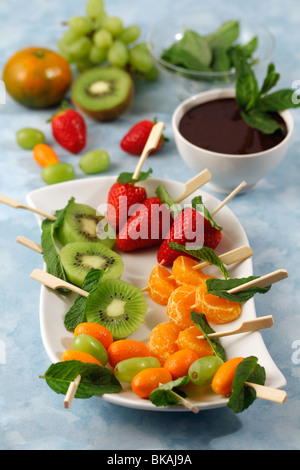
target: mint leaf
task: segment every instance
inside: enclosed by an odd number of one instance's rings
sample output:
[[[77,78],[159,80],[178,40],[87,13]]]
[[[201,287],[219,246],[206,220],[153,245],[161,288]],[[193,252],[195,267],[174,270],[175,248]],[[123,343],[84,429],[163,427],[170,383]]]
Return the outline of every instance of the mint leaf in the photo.
[[[250,127],[255,128],[262,132],[266,134],[272,134],[278,130],[282,130],[282,126],[274,119],[270,117],[270,115],[262,111],[258,108],[254,108],[246,112],[242,111],[241,114],[244,120]]]
[[[133,176],[134,172],[122,172],[119,176],[117,180],[117,182],[119,182],[123,184],[128,183],[133,183],[146,180],[150,175],[152,173],[152,169],[150,168],[147,172],[143,172],[141,171],[137,179],[133,179]]]
[[[226,49],[222,47],[217,47],[213,49],[213,54],[212,69],[217,72],[227,71],[230,70],[231,66],[231,60],[229,55]]]
[[[192,207],[197,211],[200,213],[202,213],[207,220],[211,223],[211,226],[217,228],[218,230],[222,230],[222,227],[218,226],[215,222],[207,209],[202,201],[202,196],[198,195],[200,196],[195,196],[192,200]]]
[[[218,29],[211,33],[205,36],[205,38],[209,45],[212,49],[219,48],[223,48],[224,50],[228,50],[234,42],[238,39],[239,35],[239,21],[235,20],[228,20],[222,24]]]
[[[80,374],[81,379],[74,398],[89,398],[94,395],[101,395],[105,393],[116,393],[122,390],[122,386],[110,370],[97,364],[89,363],[84,363],[80,361],[72,360],[74,361],[63,361],[51,365],[43,376],[39,377],[46,380],[49,387],[57,393],[65,395],[71,382]]]
[[[273,63],[269,63],[267,71],[267,74],[265,78],[260,91],[260,95],[264,95],[266,93],[272,88],[275,86],[280,77],[280,75],[279,74],[275,72],[275,67]]]
[[[180,45],[184,52],[191,54],[195,58],[201,61],[201,63],[205,66],[209,67],[212,59],[212,54],[211,49],[208,44],[205,38],[201,37],[197,32],[187,29],[184,34],[184,35],[180,41]]]
[[[256,391],[250,386],[244,386],[245,382],[256,383],[264,386],[266,376],[265,373],[265,369],[257,363],[258,359],[254,356],[249,356],[240,362],[236,370],[232,388],[232,393],[227,405],[230,408],[236,413],[240,413],[249,407],[253,403],[256,398]]]
[[[186,248],[182,245],[178,243],[173,242],[169,242],[169,245],[173,250],[186,253],[195,258],[208,262],[213,265],[217,266],[221,271],[225,278],[227,279],[229,276],[228,272],[221,260],[212,248],[203,246],[197,250],[191,250]]]
[[[294,103],[293,100],[294,90],[290,89],[282,89],[266,95],[261,98],[260,99],[257,104],[259,110],[269,112],[278,112],[283,111],[290,108],[296,108],[300,106],[300,102],[299,104]]]
[[[212,294],[225,299],[236,302],[240,303],[245,302],[252,298],[256,293],[265,294],[270,290],[271,286],[263,287],[265,288],[256,287],[246,288],[245,290],[232,294],[227,292],[228,290],[246,283],[250,281],[259,278],[256,276],[251,276],[244,278],[239,278],[222,280],[218,279],[211,278],[206,280],[207,289],[207,293]]]
[[[259,96],[258,84],[254,73],[247,61],[243,52],[240,48],[236,48],[232,54],[233,62],[235,68],[236,74],[236,100],[238,104],[243,111],[248,111],[255,106]]]
[[[156,189],[155,193],[161,201],[163,203],[167,205],[170,211],[173,215],[174,219],[181,211],[182,210],[180,205],[176,203],[175,202],[169,194],[166,189],[163,185],[159,185]]]
[[[75,300],[73,305],[67,312],[64,319],[64,325],[67,330],[71,331],[75,329],[77,325],[85,321],[86,321],[85,311],[87,300],[85,296],[78,295]],[[82,287],[82,289],[90,293],[97,290],[100,281],[104,273],[105,272],[101,270],[95,269],[88,273],[85,277]]]
[[[181,398],[186,396],[184,392],[178,389],[178,388],[186,385],[190,380],[188,376],[185,376],[180,378],[161,385],[150,394],[149,398],[152,403],[156,406],[168,406],[172,405],[179,404],[181,400]]]
[[[208,341],[215,353],[215,355],[219,357],[224,361],[226,360],[226,355],[225,351],[220,342],[219,338],[209,338],[207,335],[215,332],[208,323],[205,314],[192,311],[191,314],[191,318],[194,323],[200,330],[207,341]]]

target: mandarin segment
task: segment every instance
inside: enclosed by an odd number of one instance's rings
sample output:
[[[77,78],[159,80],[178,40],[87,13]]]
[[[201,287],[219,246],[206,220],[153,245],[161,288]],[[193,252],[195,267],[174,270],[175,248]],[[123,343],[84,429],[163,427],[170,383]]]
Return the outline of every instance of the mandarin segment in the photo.
[[[196,286],[188,285],[183,285],[177,287],[172,293],[168,301],[167,308],[167,314],[170,320],[177,324],[181,329],[184,329],[194,325],[194,324],[191,318],[191,310],[199,311],[195,309],[196,293],[197,289]]]
[[[173,322],[164,322],[157,325],[152,331],[149,337],[148,342],[148,346],[150,355],[156,357],[161,363],[163,365],[169,356],[178,350],[178,346],[176,342],[179,334],[181,330],[181,328]]]
[[[196,308],[195,310],[199,312],[204,313],[208,322],[211,323],[221,324],[228,323],[236,319],[240,316],[242,311],[242,307],[240,303],[235,302],[227,300],[212,294],[207,293],[207,288],[206,283],[202,283],[197,289],[195,299]]]
[[[147,288],[149,295],[155,302],[161,305],[167,305],[168,300],[171,294],[178,285],[174,279],[170,278],[171,274],[167,269],[161,266],[157,265],[152,271],[149,278]]]
[[[198,354],[199,358],[202,357],[214,355],[213,349],[207,340],[203,338],[199,338],[197,337],[203,335],[197,326],[192,326],[180,332],[177,339],[177,344],[180,349],[190,349],[194,350]]]
[[[172,269],[172,277],[176,280],[177,284],[184,285],[192,285],[199,286],[200,283],[206,280],[212,276],[207,275],[200,269],[194,269],[200,263],[194,259],[187,256],[182,255],[175,259]]]

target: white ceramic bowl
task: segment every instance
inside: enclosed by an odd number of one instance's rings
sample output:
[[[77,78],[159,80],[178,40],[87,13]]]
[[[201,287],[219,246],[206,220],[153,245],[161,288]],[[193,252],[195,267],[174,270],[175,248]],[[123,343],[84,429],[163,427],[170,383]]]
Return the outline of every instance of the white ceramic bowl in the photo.
[[[175,110],[172,117],[172,126],[175,142],[180,155],[187,165],[197,173],[206,168],[211,172],[212,176],[211,181],[207,184],[212,189],[224,193],[228,193],[237,187],[242,181],[246,181],[247,184],[243,191],[248,191],[275,169],[284,157],[287,151],[291,136],[293,131],[294,123],[291,113],[286,110],[280,114],[286,123],[287,127],[287,135],[279,144],[267,150],[257,153],[242,155],[233,155],[214,152],[204,149],[192,144],[182,136],[179,130],[179,123],[184,114],[190,109],[202,103],[216,99],[234,97],[235,93],[235,89],[216,89],[200,93],[181,102]]]

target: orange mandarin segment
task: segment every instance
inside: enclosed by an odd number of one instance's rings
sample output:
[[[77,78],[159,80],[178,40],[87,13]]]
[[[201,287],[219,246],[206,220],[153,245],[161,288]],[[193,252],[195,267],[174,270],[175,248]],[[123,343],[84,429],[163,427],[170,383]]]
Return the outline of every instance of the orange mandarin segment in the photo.
[[[215,355],[213,349],[207,340],[203,338],[197,338],[202,335],[202,333],[197,326],[192,326],[180,332],[177,339],[177,344],[180,349],[192,349],[198,354],[199,358],[202,357]]]
[[[181,329],[179,326],[172,322],[164,322],[157,325],[152,331],[149,337],[148,342],[148,348],[151,356],[156,357],[161,363],[163,365],[169,356],[178,350],[178,346],[176,342]]]
[[[171,373],[173,380],[177,379],[184,376],[188,375],[188,371],[191,364],[195,362],[199,357],[196,351],[191,349],[183,349],[174,353],[168,358],[164,364],[164,368],[168,370]]]
[[[197,311],[204,313],[208,322],[211,323],[222,324],[230,322],[236,319],[241,315],[242,309],[241,304],[236,302],[230,301],[214,295],[207,293],[207,288],[206,283],[203,283],[197,288],[195,304],[197,305]]]
[[[196,286],[188,285],[183,285],[177,287],[172,293],[169,299],[167,306],[167,314],[170,320],[177,324],[181,329],[184,329],[194,325],[194,324],[191,318],[191,310],[199,311],[195,308],[196,294],[197,289]]]
[[[204,274],[201,269],[195,269],[194,267],[199,264],[199,261],[186,256],[180,256],[175,259],[172,269],[172,274],[177,283],[181,285],[186,284],[198,286],[200,283],[211,277],[211,276]]]
[[[152,271],[148,280],[147,289],[150,297],[157,303],[161,305],[167,305],[168,300],[173,290],[177,287],[177,283],[174,279],[170,278],[171,274],[167,269],[161,266],[157,265]]]

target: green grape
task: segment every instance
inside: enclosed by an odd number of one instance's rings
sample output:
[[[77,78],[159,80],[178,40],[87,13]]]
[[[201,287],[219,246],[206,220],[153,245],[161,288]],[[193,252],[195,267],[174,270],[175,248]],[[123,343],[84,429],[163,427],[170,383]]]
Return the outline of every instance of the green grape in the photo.
[[[73,60],[72,55],[69,50],[70,46],[65,43],[62,37],[58,42],[58,50],[63,57],[69,62],[71,63]]]
[[[108,16],[103,19],[102,23],[102,27],[110,32],[115,37],[119,36],[122,33],[123,29],[123,23],[121,19],[117,17],[112,17]]]
[[[32,128],[25,128],[20,130],[16,133],[16,137],[17,143],[21,148],[28,150],[33,150],[34,146],[40,143],[44,143],[45,141],[45,135],[40,131],[36,129]]]
[[[66,181],[73,180],[75,177],[75,172],[74,168],[71,164],[67,163],[55,163],[57,164],[50,165],[43,168],[41,174],[43,181],[48,184],[54,184]]]
[[[114,374],[118,380],[126,383],[130,383],[136,374],[145,369],[150,368],[160,368],[161,366],[159,360],[153,357],[149,356],[150,357],[136,357],[124,360],[119,362],[116,366],[114,370]]]
[[[61,38],[61,40],[65,45],[69,45],[76,41],[82,34],[75,31],[71,29],[70,29],[66,31],[65,32]]]
[[[122,33],[117,38],[126,44],[127,44],[131,43],[135,41],[140,37],[141,31],[139,27],[135,25],[133,25],[124,29]]]
[[[86,13],[89,18],[94,19],[101,19],[104,13],[104,4],[103,0],[88,0],[87,4],[86,5]]]
[[[112,46],[109,48],[107,57],[110,64],[117,67],[123,68],[127,64],[129,55],[127,46],[121,41],[117,40],[115,40]]]
[[[88,55],[92,46],[92,41],[88,38],[84,36],[83,36],[69,46],[69,53],[73,59],[74,60],[76,61]]]
[[[188,375],[190,379],[194,384],[203,386],[210,385],[215,374],[219,367],[223,364],[223,360],[217,356],[205,356],[195,361],[189,368]]]
[[[146,74],[151,70],[153,66],[153,62],[150,54],[145,43],[141,43],[132,47],[129,51],[129,61],[132,66],[138,71],[144,74]]]
[[[110,158],[108,153],[104,150],[93,150],[88,152],[80,158],[79,162],[79,166],[84,173],[89,174],[94,174],[99,173],[105,170],[109,166],[110,162]]]
[[[102,343],[95,338],[89,335],[85,334],[81,334],[73,338],[72,345],[72,349],[78,351],[84,352],[89,354],[95,358],[100,362],[102,366],[106,365],[108,361],[108,354],[105,348]]]
[[[113,43],[113,37],[111,33],[109,31],[102,28],[95,32],[95,33],[93,36],[93,40],[96,46],[100,47],[101,48],[109,48]]]
[[[70,29],[76,33],[83,35],[90,33],[93,29],[93,24],[92,22],[89,18],[78,16],[74,17],[72,17],[69,21],[69,25]]]
[[[104,49],[102,49],[94,45],[93,45],[90,50],[89,53],[89,59],[92,64],[100,64],[106,60],[107,56],[107,51]]]

